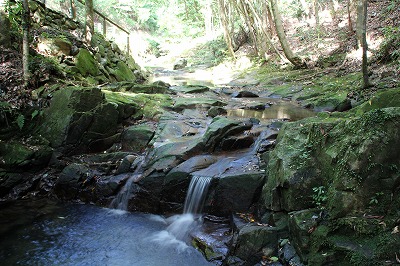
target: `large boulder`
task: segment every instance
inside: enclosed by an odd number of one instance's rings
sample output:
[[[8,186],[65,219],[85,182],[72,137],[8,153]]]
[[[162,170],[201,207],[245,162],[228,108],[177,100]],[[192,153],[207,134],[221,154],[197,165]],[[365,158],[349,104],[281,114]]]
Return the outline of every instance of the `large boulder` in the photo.
[[[264,208],[268,210],[290,212],[289,224],[292,242],[302,260],[312,265],[341,265],[347,261],[342,258],[349,258],[362,264],[368,262],[377,265],[391,257],[390,253],[400,248],[397,242],[400,236],[396,231],[399,214],[397,207],[400,203],[399,191],[400,185],[400,176],[399,172],[400,156],[398,152],[400,128],[400,107],[393,107],[369,110],[364,106],[345,115],[332,115],[322,114],[318,117],[285,124],[279,133],[275,150],[270,152],[267,170],[267,180],[262,192]],[[357,111],[361,116],[354,115]]]
[[[115,134],[119,115],[116,104],[106,102],[103,93],[97,88],[80,88],[68,87],[54,93],[50,106],[44,113],[43,122],[39,129],[39,133],[49,141],[51,146],[64,152],[73,153],[79,153],[89,151],[89,147],[93,151],[99,151],[109,147],[96,147],[90,144],[94,141],[108,138]]]
[[[400,180],[395,165],[399,165],[400,159],[396,148],[400,143],[398,136],[400,128],[396,126],[400,119],[400,108],[385,108],[368,112],[359,117],[347,119],[311,119],[285,124],[278,136],[276,148],[270,153],[268,168],[268,180],[265,185],[263,194],[265,207],[276,211],[284,210],[289,211],[300,210],[326,203],[332,217],[340,217],[367,208],[372,197],[378,193],[386,191],[387,195],[382,198],[386,203],[392,201],[389,195],[396,190]]]
[[[138,125],[131,126],[125,129],[121,136],[121,142],[122,150],[127,151],[138,152],[142,152],[147,146],[154,135],[155,130],[152,124],[140,124]]]

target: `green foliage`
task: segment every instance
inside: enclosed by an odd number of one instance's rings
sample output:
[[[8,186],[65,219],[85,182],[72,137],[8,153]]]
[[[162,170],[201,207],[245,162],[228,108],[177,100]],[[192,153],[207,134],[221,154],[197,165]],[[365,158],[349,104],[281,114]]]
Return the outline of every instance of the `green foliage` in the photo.
[[[17,31],[19,31],[20,30],[21,18],[23,11],[23,9],[22,2],[16,1],[18,2],[8,1],[7,0],[5,9],[8,15],[8,17],[12,27],[12,30]]]
[[[378,193],[374,193],[376,194],[370,198],[369,204],[372,205],[376,205],[380,202],[379,201],[378,199],[385,194],[382,192],[376,192]]]
[[[313,191],[313,195],[312,197],[314,202],[319,208],[323,209],[325,208],[324,206],[327,200],[327,195],[325,186],[321,186],[317,187],[313,187],[312,189]]]
[[[380,47],[379,52],[377,56],[380,61],[385,62],[391,62],[393,61],[400,65],[400,27],[390,26],[388,26],[383,28],[382,32],[384,36],[384,40]]]
[[[20,130],[22,130],[23,126],[24,128],[25,120],[25,116],[21,114],[19,115],[18,116],[16,120],[16,122]]]

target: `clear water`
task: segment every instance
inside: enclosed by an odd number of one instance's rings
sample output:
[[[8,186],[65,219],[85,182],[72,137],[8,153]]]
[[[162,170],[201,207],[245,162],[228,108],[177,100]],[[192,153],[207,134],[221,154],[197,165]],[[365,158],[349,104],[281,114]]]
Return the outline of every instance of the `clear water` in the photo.
[[[77,205],[72,204],[59,206],[49,211],[44,211],[40,209],[33,211],[34,206],[29,206],[30,209],[23,212],[21,206],[16,210],[0,208],[2,225],[7,225],[0,232],[0,265],[138,265],[142,266],[173,265],[210,265],[198,251],[178,239],[174,235],[167,233],[168,221],[161,216],[142,214],[134,214],[123,211],[84,205]],[[11,223],[19,225],[11,227]],[[28,213],[29,219],[25,219]]]

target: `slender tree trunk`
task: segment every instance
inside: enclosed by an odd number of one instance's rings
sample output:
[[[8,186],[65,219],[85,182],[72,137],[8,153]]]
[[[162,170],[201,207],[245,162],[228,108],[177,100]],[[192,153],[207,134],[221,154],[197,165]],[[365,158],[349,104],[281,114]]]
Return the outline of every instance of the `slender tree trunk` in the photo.
[[[29,64],[29,38],[30,18],[30,12],[28,0],[23,0],[23,11],[22,18],[23,38],[23,75],[24,87],[27,87],[29,82],[30,77]]]
[[[94,13],[93,0],[85,0],[86,13],[85,30],[85,41],[89,46],[91,43],[92,37],[94,33]]]
[[[213,30],[212,17],[212,5],[211,0],[207,0],[205,3],[205,5],[203,13],[205,25],[205,28],[206,36],[212,36]]]
[[[362,34],[362,52],[363,50],[362,57],[362,63],[363,83],[363,89],[370,87],[369,79],[368,74],[368,64],[367,59],[368,61],[367,54],[368,46],[366,38],[367,26],[367,0],[363,0],[363,9]]]
[[[72,19],[76,19],[76,7],[75,2],[74,0],[70,0],[70,15]]]
[[[267,25],[263,25],[263,23],[260,17],[254,8],[248,0],[246,0],[249,7],[254,17],[260,26],[263,34],[267,42],[267,45],[282,59],[284,59],[282,55],[280,54],[278,50],[272,42],[271,37],[267,29]]]
[[[349,0],[347,1],[347,5],[348,21],[348,28],[350,33],[352,34],[354,32],[353,25],[351,17],[351,0]]]
[[[328,4],[329,4],[329,7],[330,11],[333,21],[335,21],[336,24],[337,18],[337,14],[335,4],[335,0],[330,0]]]
[[[357,8],[356,13],[357,11],[356,28],[356,32],[358,47],[361,46],[362,46],[363,31],[364,23],[364,19],[363,4],[364,0],[357,0]]]
[[[225,40],[227,44],[229,53],[230,53],[233,58],[235,58],[235,56],[233,48],[232,41],[229,31],[229,26],[226,13],[226,7],[225,2],[224,0],[220,0],[218,1],[219,5],[219,8],[221,23],[223,27]]]
[[[282,48],[287,59],[296,67],[302,68],[306,67],[305,63],[303,61],[300,57],[296,56],[291,49],[286,37],[283,26],[282,21],[276,0],[271,0],[271,10],[274,17],[274,20],[277,34],[281,44]]]
[[[318,0],[314,0],[313,2],[314,8],[314,13],[316,25],[316,28],[318,31],[320,22],[319,19],[319,13]]]

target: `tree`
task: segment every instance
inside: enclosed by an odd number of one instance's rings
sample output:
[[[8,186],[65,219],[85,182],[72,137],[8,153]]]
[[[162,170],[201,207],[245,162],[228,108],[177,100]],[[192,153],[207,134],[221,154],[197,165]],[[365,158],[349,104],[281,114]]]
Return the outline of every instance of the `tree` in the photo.
[[[30,77],[29,64],[29,47],[30,45],[29,40],[30,18],[30,12],[28,0],[23,0],[23,9],[22,18],[23,40],[23,71],[23,75],[24,87],[27,87],[29,82]]]
[[[228,47],[229,52],[234,59],[235,57],[235,56],[233,48],[232,39],[229,30],[229,25],[227,15],[227,11],[226,9],[228,8],[224,0],[219,0],[219,8],[221,24],[222,24],[224,31],[224,37]]]
[[[275,26],[278,37],[285,55],[288,60],[296,67],[302,68],[306,67],[306,65],[301,58],[295,55],[291,49],[286,37],[282,23],[282,21],[280,13],[277,5],[277,1],[275,0],[270,0],[271,6],[270,4],[271,9],[274,19]]]
[[[86,0],[85,3],[86,11],[85,30],[85,41],[89,46],[91,43],[92,37],[94,33],[94,13],[93,0]]]
[[[363,16],[362,17],[362,30],[361,39],[362,51],[362,64],[363,84],[363,89],[369,88],[371,84],[369,82],[367,60],[368,62],[367,54],[368,46],[366,38],[367,26],[367,0],[362,0],[363,7],[362,8],[362,14],[358,14]]]

